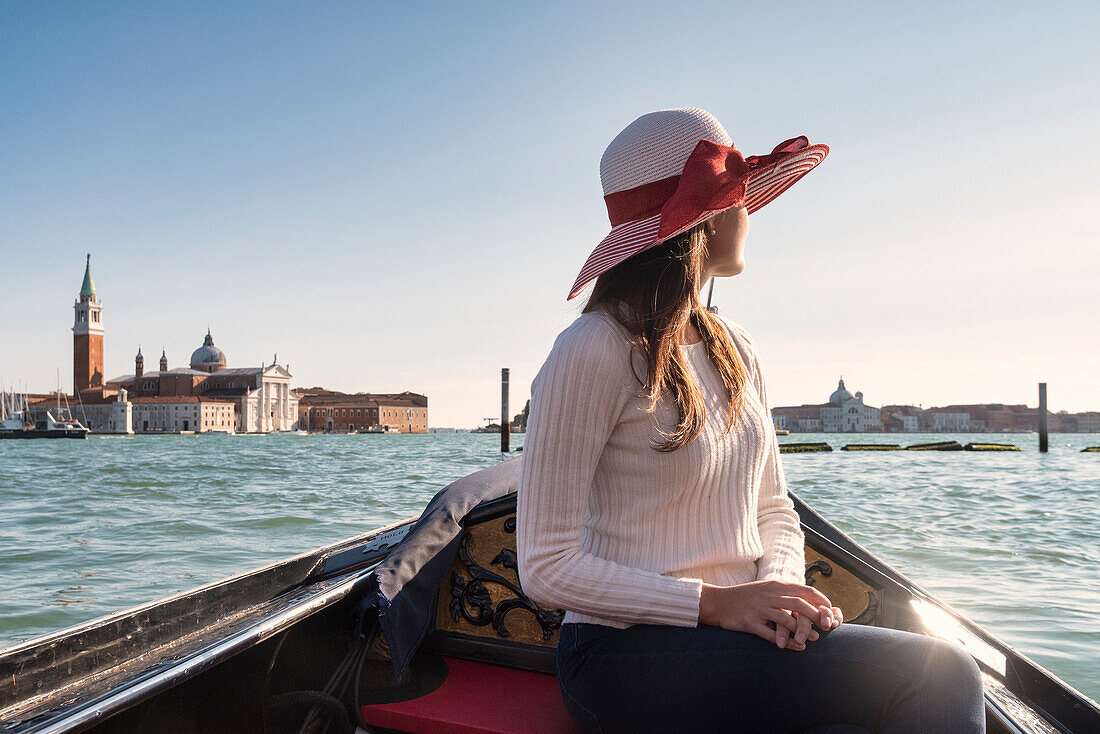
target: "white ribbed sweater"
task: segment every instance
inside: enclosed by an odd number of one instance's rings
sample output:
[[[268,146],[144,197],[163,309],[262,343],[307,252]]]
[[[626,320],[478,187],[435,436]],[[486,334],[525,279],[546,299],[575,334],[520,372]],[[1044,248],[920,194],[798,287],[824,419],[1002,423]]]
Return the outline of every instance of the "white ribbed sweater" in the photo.
[[[654,451],[650,445],[663,441],[655,422],[671,431],[678,421],[673,398],[663,397],[652,414],[631,369],[629,336],[620,325],[602,311],[584,314],[560,334],[534,382],[518,494],[517,544],[521,582],[526,594],[545,607],[567,609],[566,622],[589,622],[622,628],[639,623],[696,626],[702,582],[728,586],[766,578],[802,582],[804,569],[803,535],[786,486],[760,368],[753,343],[744,329],[725,321],[751,382],[741,419],[725,436],[727,396],[702,343],[680,346],[706,400],[706,426],[695,440],[671,454]],[[633,357],[637,374],[645,376],[645,364],[636,352]]]

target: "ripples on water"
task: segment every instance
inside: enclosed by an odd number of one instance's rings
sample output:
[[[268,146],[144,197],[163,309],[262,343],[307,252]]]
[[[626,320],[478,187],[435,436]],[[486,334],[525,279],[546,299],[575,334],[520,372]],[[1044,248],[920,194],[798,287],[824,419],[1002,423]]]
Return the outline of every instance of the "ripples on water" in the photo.
[[[458,477],[500,461],[498,435],[436,434],[432,435],[94,437],[86,441],[0,441],[0,647],[253,568],[418,513],[437,490]],[[831,521],[895,568],[1093,698],[1100,698],[1100,487],[1100,455],[1078,453],[1083,446],[1100,444],[1098,435],[1054,434],[1048,455],[1039,455],[1034,434],[981,436],[895,436],[902,443],[949,438],[1017,443],[1022,453],[920,452],[789,454],[782,457],[790,487]],[[836,448],[869,437],[817,434]],[[522,446],[523,435],[513,437],[513,446]]]

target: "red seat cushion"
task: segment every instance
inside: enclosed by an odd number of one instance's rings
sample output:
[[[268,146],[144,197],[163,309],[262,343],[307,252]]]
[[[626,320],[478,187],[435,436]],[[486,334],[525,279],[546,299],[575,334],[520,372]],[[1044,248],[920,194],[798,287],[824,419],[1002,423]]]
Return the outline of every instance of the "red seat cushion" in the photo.
[[[418,734],[578,734],[580,730],[572,723],[564,707],[555,676],[506,668],[463,660],[447,658],[448,676],[441,687],[422,697],[404,702],[362,706],[361,715],[364,724]]]

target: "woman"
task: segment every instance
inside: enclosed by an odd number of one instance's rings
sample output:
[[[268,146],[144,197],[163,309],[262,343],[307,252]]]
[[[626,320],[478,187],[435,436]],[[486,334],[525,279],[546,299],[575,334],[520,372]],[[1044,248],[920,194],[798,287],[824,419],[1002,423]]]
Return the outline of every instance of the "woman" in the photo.
[[[823,160],[829,149],[796,137],[766,156],[743,158],[717,120],[700,109],[677,109],[643,115],[615,138],[601,160],[601,176],[612,230],[584,264],[569,299],[597,281],[582,315],[561,334],[532,386],[532,401],[518,499],[519,572],[527,594],[545,606],[567,609],[558,648],[558,677],[566,707],[582,729],[599,732],[686,731],[791,732],[801,731],[982,732],[984,716],[978,667],[962,649],[933,639],[890,630],[842,624],[841,612],[819,591],[804,585],[804,537],[787,491],[759,361],[748,333],[701,307],[698,293],[709,277],[742,273],[748,215],[772,200]]]

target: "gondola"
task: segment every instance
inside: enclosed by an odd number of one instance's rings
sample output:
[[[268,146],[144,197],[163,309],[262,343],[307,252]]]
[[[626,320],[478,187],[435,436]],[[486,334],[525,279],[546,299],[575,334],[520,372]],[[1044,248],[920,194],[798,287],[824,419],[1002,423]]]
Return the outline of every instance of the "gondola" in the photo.
[[[422,515],[231,578],[0,650],[0,733],[13,734],[76,732],[176,733],[225,732],[280,734],[287,732],[572,732],[554,681],[554,650],[563,612],[539,607],[523,593],[516,571],[515,536],[516,487],[520,459],[510,460],[460,479],[437,494]],[[1100,710],[1097,704],[953,610],[876,558],[794,496],[806,536],[807,582],[823,590],[844,612],[848,623],[877,625],[950,638],[972,654],[983,671],[988,730],[997,733],[1099,732]]]

